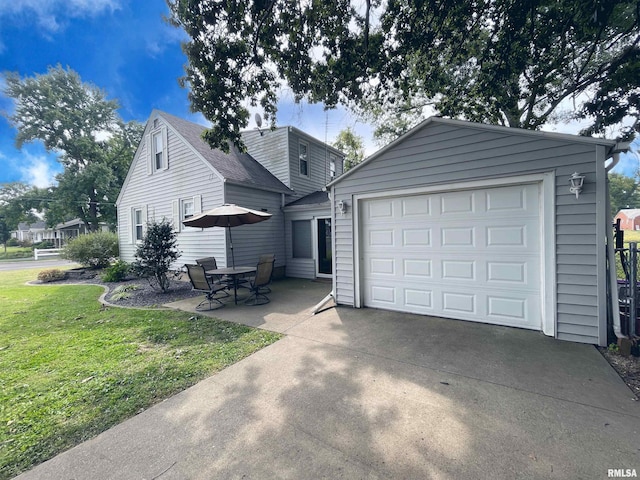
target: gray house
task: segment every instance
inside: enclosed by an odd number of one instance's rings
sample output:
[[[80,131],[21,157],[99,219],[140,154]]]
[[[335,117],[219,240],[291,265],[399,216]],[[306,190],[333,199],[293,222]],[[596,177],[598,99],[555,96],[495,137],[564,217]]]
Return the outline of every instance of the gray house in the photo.
[[[605,345],[607,312],[606,235],[610,228],[605,162],[624,147],[608,140],[498,127],[432,117],[329,184],[333,207],[334,296],[337,303],[357,307],[371,307],[537,330],[559,339]],[[569,189],[569,178],[575,171],[585,177],[579,198]]]
[[[216,228],[204,229],[184,227],[182,220],[225,203],[235,204],[273,214],[270,220],[259,224],[236,227],[232,230],[236,265],[255,265],[260,254],[275,253],[278,272],[293,276],[314,279],[318,238],[311,235],[318,211],[309,211],[292,221],[286,216],[287,204],[304,201],[307,196],[313,199],[332,177],[342,173],[343,153],[292,127],[284,127],[261,132],[253,131],[243,134],[249,153],[243,153],[231,146],[229,154],[211,148],[200,138],[205,127],[154,109],[146,125],[143,139],[139,145],[117,201],[120,256],[124,261],[133,262],[137,243],[142,239],[148,221],[170,219],[178,233],[178,244],[181,251],[180,264],[194,262],[197,258],[215,256],[220,266],[230,265],[230,249],[224,229]],[[330,205],[325,192],[322,215],[330,218]],[[291,227],[291,223],[303,219],[307,228]],[[290,232],[302,232],[292,238]]]

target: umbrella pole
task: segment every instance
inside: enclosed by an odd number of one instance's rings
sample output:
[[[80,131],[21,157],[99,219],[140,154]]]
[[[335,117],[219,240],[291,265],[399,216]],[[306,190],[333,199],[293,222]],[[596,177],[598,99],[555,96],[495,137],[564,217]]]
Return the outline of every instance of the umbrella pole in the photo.
[[[230,245],[232,260],[232,268],[235,268],[235,263],[233,247],[231,232],[231,229],[229,225],[227,228],[229,235]]]

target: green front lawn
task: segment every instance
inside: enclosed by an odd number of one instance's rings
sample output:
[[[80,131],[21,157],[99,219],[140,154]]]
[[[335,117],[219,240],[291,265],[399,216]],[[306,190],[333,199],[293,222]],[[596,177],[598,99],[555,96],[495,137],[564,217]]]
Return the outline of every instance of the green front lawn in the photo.
[[[33,249],[30,247],[6,247],[6,252],[3,245],[0,245],[0,260],[18,259],[23,258],[28,258],[33,257]]]
[[[105,430],[279,339],[281,335],[180,312],[102,308],[97,299],[102,291],[101,287],[61,285],[27,286],[25,282],[36,278],[38,269],[0,273],[0,479],[10,478]]]

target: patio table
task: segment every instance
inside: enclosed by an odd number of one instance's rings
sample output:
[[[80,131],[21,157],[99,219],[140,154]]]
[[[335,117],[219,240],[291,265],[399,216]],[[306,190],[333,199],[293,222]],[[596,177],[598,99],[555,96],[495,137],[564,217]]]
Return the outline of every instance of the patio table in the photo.
[[[237,294],[238,280],[240,276],[250,273],[256,272],[256,267],[239,266],[237,267],[233,267],[219,268],[211,270],[206,270],[206,275],[221,276],[228,276],[232,278],[234,291],[234,301],[236,305],[238,299]]]

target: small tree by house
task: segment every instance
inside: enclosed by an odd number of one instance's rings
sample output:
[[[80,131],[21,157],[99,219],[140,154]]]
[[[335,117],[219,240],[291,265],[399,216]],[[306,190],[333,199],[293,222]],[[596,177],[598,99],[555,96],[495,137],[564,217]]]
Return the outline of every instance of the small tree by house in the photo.
[[[177,236],[170,221],[164,220],[161,222],[152,222],[147,224],[147,229],[142,241],[138,246],[135,255],[136,259],[132,265],[132,271],[138,276],[147,278],[152,287],[157,288],[166,293],[169,289],[169,279],[167,275],[174,261],[178,259],[181,255],[177,248]]]

